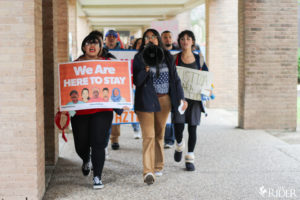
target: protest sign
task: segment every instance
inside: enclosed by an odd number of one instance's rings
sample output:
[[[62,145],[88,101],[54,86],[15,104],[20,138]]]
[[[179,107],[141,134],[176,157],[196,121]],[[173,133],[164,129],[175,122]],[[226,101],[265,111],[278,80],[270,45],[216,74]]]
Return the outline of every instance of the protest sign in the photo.
[[[133,110],[129,110],[129,111],[124,110],[122,114],[120,116],[118,115],[114,112],[113,120],[112,123],[113,125],[122,124],[130,124],[139,123],[139,121],[136,114]],[[171,122],[171,113],[170,113],[167,120],[167,124],[170,124]]]
[[[119,124],[126,124],[139,123],[137,116],[133,110],[125,111],[125,109],[121,115],[116,115],[118,114],[114,113],[113,121],[112,122],[114,125]]]
[[[130,63],[127,61],[103,60],[91,60],[87,61],[82,61],[59,64],[59,79],[60,111],[67,111],[87,109],[98,108],[123,108],[124,106],[133,107],[132,87],[131,82]]]
[[[189,99],[201,101],[201,93],[206,93],[207,90],[211,90],[211,86],[213,78],[212,73],[207,71],[204,71],[177,66],[177,72],[181,80],[181,82],[184,92],[184,96]]]

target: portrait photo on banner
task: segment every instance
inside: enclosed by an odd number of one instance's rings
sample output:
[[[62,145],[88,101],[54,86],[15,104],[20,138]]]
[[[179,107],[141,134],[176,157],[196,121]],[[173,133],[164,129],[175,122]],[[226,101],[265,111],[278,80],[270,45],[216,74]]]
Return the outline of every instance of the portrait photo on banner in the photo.
[[[87,61],[82,61],[59,64],[59,93],[60,111],[67,111],[98,108],[123,108],[124,106],[133,107],[132,85],[130,67],[130,61],[108,60],[91,60]]]

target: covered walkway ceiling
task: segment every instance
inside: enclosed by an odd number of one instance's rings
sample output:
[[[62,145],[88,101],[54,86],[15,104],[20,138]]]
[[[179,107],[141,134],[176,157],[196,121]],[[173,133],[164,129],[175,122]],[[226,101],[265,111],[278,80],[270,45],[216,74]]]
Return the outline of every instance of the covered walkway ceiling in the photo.
[[[206,0],[78,0],[79,8],[78,15],[83,17],[87,17],[89,22],[93,29],[100,29],[106,27],[114,27],[118,30],[122,30],[137,29],[150,26],[151,22],[161,20],[167,20],[174,17],[179,14],[183,12],[194,8],[199,5],[203,4]]]

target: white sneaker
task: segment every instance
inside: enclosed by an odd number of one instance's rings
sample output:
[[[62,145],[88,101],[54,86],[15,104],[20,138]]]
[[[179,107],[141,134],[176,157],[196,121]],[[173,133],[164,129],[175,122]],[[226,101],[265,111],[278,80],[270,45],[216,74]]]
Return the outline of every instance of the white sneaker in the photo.
[[[156,172],[155,173],[156,178],[157,177],[161,177],[163,175],[162,171],[158,171]]]
[[[104,186],[101,180],[100,180],[98,176],[95,176],[93,179],[93,184],[94,182],[93,187],[95,189],[102,189]]]
[[[164,145],[164,149],[169,149],[173,147],[174,145],[166,143]]]
[[[138,132],[134,132],[134,139],[141,139],[142,138],[141,133],[139,130]]]

